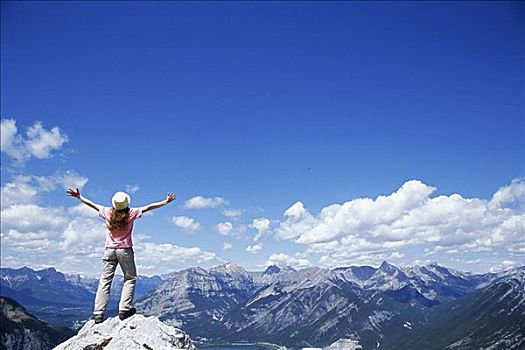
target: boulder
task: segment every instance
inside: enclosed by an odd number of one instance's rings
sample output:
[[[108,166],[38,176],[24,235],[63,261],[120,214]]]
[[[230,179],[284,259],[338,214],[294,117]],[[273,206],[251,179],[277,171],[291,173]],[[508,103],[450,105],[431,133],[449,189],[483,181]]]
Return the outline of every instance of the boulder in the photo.
[[[60,344],[53,349],[56,350],[120,350],[125,349],[129,350],[134,349],[148,350],[167,349],[180,349],[195,350],[192,340],[185,332],[172,326],[167,325],[154,316],[147,317],[137,314],[123,321],[117,317],[109,318],[99,324],[95,324],[93,320],[88,321],[80,330],[77,335]]]

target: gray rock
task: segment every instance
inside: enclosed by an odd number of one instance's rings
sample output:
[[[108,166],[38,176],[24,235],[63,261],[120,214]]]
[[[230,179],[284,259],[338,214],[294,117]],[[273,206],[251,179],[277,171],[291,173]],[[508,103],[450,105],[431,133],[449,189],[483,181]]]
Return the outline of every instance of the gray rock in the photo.
[[[151,349],[179,349],[196,350],[189,335],[181,330],[163,323],[155,316],[147,317],[140,315],[135,315],[121,322],[117,317],[110,318],[99,324],[95,324],[93,320],[87,322],[82,328],[77,335],[71,338],[54,348],[54,350],[92,350]]]
[[[15,300],[7,297],[0,297],[0,349],[4,350],[46,350],[51,348],[70,337],[73,333],[68,330],[58,329],[36,318],[27,312],[25,308]]]

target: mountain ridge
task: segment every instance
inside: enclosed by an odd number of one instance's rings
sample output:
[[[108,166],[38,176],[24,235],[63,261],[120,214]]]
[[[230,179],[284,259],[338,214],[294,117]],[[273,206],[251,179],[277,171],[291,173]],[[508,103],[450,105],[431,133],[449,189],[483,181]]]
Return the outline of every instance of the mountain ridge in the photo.
[[[294,271],[285,271],[277,266],[258,272],[250,272],[228,263],[228,271],[243,271],[236,276],[229,276],[235,283],[231,284],[216,273],[226,268],[199,269],[199,283],[194,284],[187,276],[195,270],[187,269],[176,273],[138,301],[137,307],[142,313],[159,316],[161,320],[182,326],[195,336],[220,341],[266,341],[294,347],[303,347],[327,345],[342,338],[349,338],[360,341],[364,348],[375,348],[382,340],[400,334],[407,334],[411,329],[424,326],[433,307],[458,300],[506,275],[506,273],[476,275],[450,269],[436,264],[399,268],[384,261],[379,268],[356,266],[342,267],[331,269],[312,267]],[[200,330],[206,324],[206,334]],[[177,307],[182,304],[184,308]]]
[[[525,266],[499,273],[475,274],[455,270],[436,264],[406,267],[398,267],[385,261],[377,268],[369,266],[351,266],[332,268],[312,267],[296,270],[289,267],[269,266],[265,271],[248,271],[241,266],[230,262],[209,268],[193,267],[170,273],[167,279],[158,278],[150,281],[157,284],[136,301],[137,311],[147,316],[156,316],[167,324],[185,329],[197,340],[223,342],[249,341],[274,343],[294,348],[326,346],[344,338],[359,342],[363,349],[384,348],[416,349],[422,345],[413,343],[412,336],[444,332],[457,337],[443,346],[453,345],[457,341],[467,341],[463,334],[447,331],[447,314],[455,315],[449,307],[459,308],[463,304],[475,305],[479,302],[498,304],[493,300],[487,299],[486,295],[506,296],[504,286],[513,286],[512,299],[504,299],[509,308],[516,307],[521,313],[525,290],[524,284]],[[65,281],[55,269],[37,270],[41,276],[32,280],[39,287],[45,282],[66,283],[72,288],[87,286],[93,290],[93,279],[66,276]],[[525,338],[507,319],[503,314],[502,319],[488,317],[487,322],[502,324],[501,328],[487,328],[493,333],[497,331],[516,343]],[[2,292],[17,283],[24,283],[23,279],[35,275],[30,268],[22,268],[18,277],[5,278],[10,270],[2,269]],[[479,342],[471,344],[494,343],[492,338],[479,336]],[[479,308],[475,308],[473,317],[485,317]],[[437,340],[427,339],[427,342],[439,344]]]

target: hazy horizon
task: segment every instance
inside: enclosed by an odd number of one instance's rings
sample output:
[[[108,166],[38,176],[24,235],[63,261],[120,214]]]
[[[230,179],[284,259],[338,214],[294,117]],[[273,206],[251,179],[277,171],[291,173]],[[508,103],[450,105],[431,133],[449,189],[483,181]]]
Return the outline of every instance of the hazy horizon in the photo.
[[[424,265],[397,265],[385,260],[388,263],[401,269],[415,267],[422,267],[431,265],[435,265],[446,268],[453,271],[458,271],[464,273],[468,273],[476,275],[479,274],[496,273],[500,273],[525,267],[525,264],[523,265],[513,267],[509,267],[505,270],[497,271],[488,271],[472,272],[474,271],[455,269],[436,262],[431,262]],[[319,266],[314,266],[299,268],[294,268],[293,266],[276,264],[267,266],[261,270],[245,269],[248,273],[263,273],[269,266],[276,266],[281,269],[286,268],[292,268],[298,271],[311,268],[317,268],[333,270],[334,269],[350,267],[372,267],[378,270],[382,263],[382,262],[378,265],[351,265],[353,264],[339,266],[331,268]],[[29,266],[11,267],[13,266],[2,266],[2,268],[18,269],[29,268],[35,271],[40,271],[51,268],[55,268],[56,271],[68,275],[79,275],[82,277],[94,278],[98,279],[101,275],[96,273],[90,274],[86,274],[75,272],[68,272],[57,269],[53,266],[36,268]],[[138,275],[149,277],[167,275],[183,271],[192,268],[201,268],[208,271],[222,265],[228,264],[233,262],[225,262],[220,264],[209,267],[197,266],[189,266],[183,269],[173,270],[160,274],[143,274],[138,271]],[[116,275],[122,276],[121,271],[117,268]],[[242,264],[233,263],[236,265],[245,268]]]

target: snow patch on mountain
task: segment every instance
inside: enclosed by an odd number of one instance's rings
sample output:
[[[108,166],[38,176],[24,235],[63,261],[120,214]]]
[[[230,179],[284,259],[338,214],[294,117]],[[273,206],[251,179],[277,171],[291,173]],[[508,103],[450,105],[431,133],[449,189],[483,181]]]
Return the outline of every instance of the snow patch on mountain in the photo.
[[[391,319],[394,317],[394,313],[393,313],[389,311],[379,311],[375,310],[368,318],[367,324],[363,327],[363,329],[367,329],[378,332],[381,336],[382,335],[381,324],[382,323]]]

